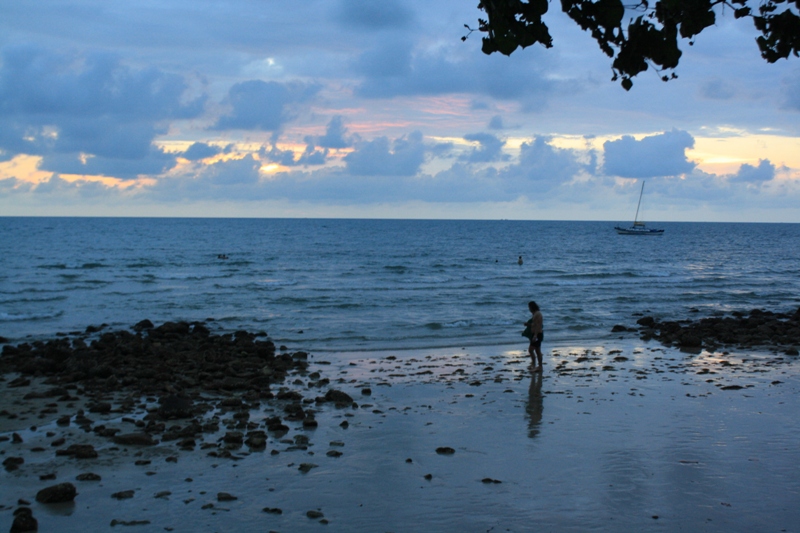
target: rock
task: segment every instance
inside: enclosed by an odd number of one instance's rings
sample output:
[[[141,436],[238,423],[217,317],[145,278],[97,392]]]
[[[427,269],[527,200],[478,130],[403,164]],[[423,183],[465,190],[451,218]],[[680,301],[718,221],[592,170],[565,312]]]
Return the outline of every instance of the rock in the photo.
[[[108,414],[112,409],[112,405],[108,402],[99,402],[97,403],[93,403],[88,406],[88,411],[93,413]]]
[[[127,521],[121,520],[113,519],[110,523],[111,528],[117,525],[132,526],[145,525],[149,525],[151,522],[148,520],[137,520]]]
[[[47,504],[69,502],[73,501],[77,493],[76,487],[71,483],[66,482],[45,488],[39,491],[36,496],[36,500],[40,503]]]
[[[260,430],[258,431],[253,431],[248,433],[245,443],[248,447],[255,448],[262,448],[266,447],[267,440],[267,436],[265,432]]]
[[[343,453],[337,450],[329,450],[326,454],[327,456],[332,457],[339,457],[343,455]]]
[[[332,402],[338,405],[349,405],[353,403],[353,398],[347,394],[341,391],[335,389],[331,389],[326,392],[324,397],[325,401]]]
[[[234,501],[238,499],[237,497],[225,492],[219,492],[217,495],[217,501],[222,502]]]
[[[32,510],[27,507],[20,507],[13,512],[14,519],[9,533],[17,533],[38,532],[38,521],[33,517]]]
[[[101,476],[94,473],[88,472],[90,473],[83,473],[76,476],[76,480],[81,481],[101,481]]]
[[[23,439],[21,437],[18,433],[14,432],[13,434],[12,432],[12,443],[16,444],[20,444],[23,443]]]
[[[129,499],[133,498],[136,491],[132,490],[126,490],[124,491],[117,492],[112,494],[111,497],[118,500]]]
[[[792,346],[788,348],[787,348],[785,352],[783,352],[787,355],[794,356],[800,355],[800,353],[797,348],[797,347]]]
[[[311,463],[301,463],[298,469],[299,470],[303,473],[307,473],[314,468],[316,468],[318,465]]]
[[[133,326],[133,330],[141,332],[140,331],[152,329],[154,328],[154,324],[149,320],[148,319],[144,319]]]
[[[154,446],[157,442],[147,433],[128,433],[130,434],[115,435],[113,438],[114,443],[121,445],[148,446]]]
[[[311,510],[307,511],[306,516],[311,519],[317,519],[325,517],[323,516],[325,515],[321,512],[316,510]]]
[[[455,453],[454,449],[450,447],[440,447],[436,448],[436,453],[442,455],[451,455]]]
[[[624,332],[628,331],[628,328],[622,325],[617,324],[612,327],[611,332],[613,333]]]
[[[77,459],[86,459],[97,458],[98,454],[93,445],[87,444],[74,444],[63,450],[56,450],[56,456],[71,456]]]
[[[264,512],[272,514],[278,514],[278,515],[282,514],[282,509],[278,508],[274,508],[266,507],[261,510]]]
[[[650,328],[654,326],[655,322],[655,319],[651,316],[647,316],[639,319],[635,322],[639,325]]]
[[[159,401],[160,405],[158,411],[159,416],[164,419],[176,419],[191,418],[193,415],[193,410],[194,404],[191,399],[174,395],[162,397]]]
[[[226,444],[241,445],[244,440],[244,436],[242,432],[236,431],[230,431],[225,434],[222,439]]]
[[[20,465],[24,464],[24,458],[20,457],[8,457],[2,463],[6,471],[10,472],[18,469]]]

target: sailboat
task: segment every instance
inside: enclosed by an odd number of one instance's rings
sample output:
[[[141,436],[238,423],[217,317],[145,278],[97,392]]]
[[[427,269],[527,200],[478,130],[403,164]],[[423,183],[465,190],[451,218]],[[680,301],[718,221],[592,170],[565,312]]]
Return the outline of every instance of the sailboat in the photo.
[[[615,229],[619,235],[647,235],[656,236],[663,235],[664,231],[663,229],[658,229],[646,228],[645,223],[638,220],[639,209],[640,207],[645,183],[643,180],[634,221],[632,226],[627,229],[616,225]]]

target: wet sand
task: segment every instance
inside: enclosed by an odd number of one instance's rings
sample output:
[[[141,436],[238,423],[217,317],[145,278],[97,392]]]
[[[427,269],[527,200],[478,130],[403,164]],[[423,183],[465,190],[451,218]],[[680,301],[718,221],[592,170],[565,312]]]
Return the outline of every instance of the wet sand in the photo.
[[[173,440],[146,447],[116,445],[92,431],[56,425],[56,417],[76,413],[79,403],[58,402],[58,412],[40,418],[43,399],[14,403],[33,386],[9,388],[10,376],[2,383],[1,408],[18,416],[0,416],[0,458],[23,457],[18,469],[0,471],[0,529],[9,529],[19,500],[28,501],[41,531],[127,530],[138,531],[344,531],[583,531],[594,529],[621,531],[796,531],[800,520],[800,442],[798,358],[773,352],[686,353],[651,342],[624,339],[599,346],[545,346],[545,371],[533,376],[521,347],[506,347],[310,355],[308,369],[291,374],[284,383],[310,397],[324,393],[314,372],[354,398],[357,406],[316,405],[316,429],[287,421],[287,433],[270,432],[265,449],[224,443],[226,412],[218,407],[204,415],[224,420],[220,431],[204,435],[193,450],[181,449]],[[143,397],[133,413],[91,414],[92,426],[133,427],[156,403]],[[73,482],[79,492],[73,503],[49,505],[34,501],[39,489],[61,482]],[[92,443],[99,456],[89,460],[55,455],[53,442],[62,437],[67,444]],[[250,421],[258,423],[283,411],[279,399],[251,404]],[[76,476],[87,471],[100,475],[101,481],[76,481]]]

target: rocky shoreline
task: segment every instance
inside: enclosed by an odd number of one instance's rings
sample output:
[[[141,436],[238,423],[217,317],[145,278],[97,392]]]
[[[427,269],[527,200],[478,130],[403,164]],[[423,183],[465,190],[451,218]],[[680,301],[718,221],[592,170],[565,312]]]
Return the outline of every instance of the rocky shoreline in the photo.
[[[631,328],[621,325],[614,326],[611,332],[622,332],[631,331],[638,332],[642,340],[648,341],[654,339],[668,346],[676,346],[682,349],[716,351],[725,347],[745,349],[764,348],[775,351],[781,351],[787,355],[797,355],[800,344],[800,307],[793,313],[783,313],[760,309],[753,309],[747,313],[735,311],[728,316],[710,317],[694,320],[658,320],[650,315],[637,319],[638,328]]]
[[[55,455],[84,460],[119,451],[121,447],[146,448],[159,444],[176,446],[176,451],[189,452],[199,448],[213,458],[237,460],[237,450],[264,451],[269,435],[279,438],[290,430],[288,423],[307,429],[316,428],[315,407],[328,402],[344,408],[356,405],[348,394],[329,387],[330,381],[316,372],[308,373],[308,353],[278,349],[265,333],[236,332],[232,334],[213,334],[203,322],[167,322],[157,327],[145,319],[128,331],[105,331],[105,326],[87,328],[84,332],[51,340],[3,346],[0,362],[0,380],[7,389],[18,391],[22,412],[0,410],[0,418],[42,423],[55,420],[59,427],[81,429],[94,443],[71,441],[50,431],[46,436]],[[36,500],[47,504],[73,501],[77,491],[70,481],[40,489]],[[31,531],[35,521],[25,500],[21,500],[11,532]],[[6,456],[2,464],[9,473],[25,464],[24,456]],[[79,475],[76,481],[98,481],[98,475],[89,472]],[[16,432],[2,440],[22,445],[24,439]],[[266,405],[271,415],[253,418]],[[306,378],[287,385],[288,377],[294,375]],[[318,388],[318,393],[305,397],[309,388]],[[43,475],[42,480],[55,479],[55,475]],[[41,452],[47,450],[40,446],[30,451]],[[302,450],[303,438],[294,444]],[[31,402],[39,402],[36,409],[30,408]],[[177,455],[166,458],[177,462]],[[17,376],[7,382],[6,375]]]
[[[326,403],[343,415],[331,426],[338,430],[354,423],[352,407],[371,408],[369,403],[359,406],[349,394],[334,387],[354,389],[367,399],[373,392],[361,380],[323,377],[317,369],[327,365],[307,353],[276,346],[264,332],[212,333],[208,322],[169,322],[156,326],[144,319],[129,330],[109,331],[107,326],[93,327],[49,340],[3,346],[0,358],[0,381],[8,400],[0,410],[0,423],[14,423],[19,430],[4,429],[3,466],[10,476],[38,477],[35,492],[20,492],[14,512],[12,532],[35,531],[36,523],[28,497],[48,506],[75,500],[79,487],[102,481],[110,466],[134,462],[137,468],[157,470],[154,460],[175,464],[183,454],[198,454],[232,465],[251,454],[277,455],[288,450],[314,456],[310,437],[325,413]],[[724,347],[761,348],[796,356],[800,337],[800,308],[793,314],[759,310],[697,320],[670,321],[641,316],[635,329],[615,325],[615,332],[635,332],[639,337],[689,351]],[[459,366],[458,356],[439,362],[429,356],[401,363],[391,356],[382,361],[387,366],[368,369],[415,380],[428,379],[449,383],[460,381],[479,388],[497,368],[494,363],[474,367],[472,375]],[[609,380],[626,371],[637,381],[647,378],[647,370],[637,367],[623,368],[630,359],[611,349],[604,359],[588,351],[573,359],[554,350],[552,356],[563,359],[552,369],[555,379],[587,379],[605,373]],[[719,369],[688,365],[679,372],[694,372],[708,379]],[[57,476],[54,464],[72,463],[74,479]],[[310,462],[289,463],[303,475],[318,466]],[[113,519],[111,526],[147,525],[149,521]],[[510,361],[496,356],[509,370],[527,361],[524,355]],[[342,441],[331,442],[326,457],[340,457]],[[117,501],[132,498],[134,490],[118,490],[109,495]],[[676,373],[673,360],[654,355],[653,363],[671,365],[664,368]],[[720,390],[739,390],[746,386],[715,381]],[[217,492],[216,503],[237,499],[228,492]],[[435,454],[449,456],[452,447],[437,447]],[[262,510],[278,516],[282,511],[273,505]],[[491,381],[501,383],[510,378],[499,373]],[[154,498],[168,498],[170,491],[159,490]],[[413,362],[419,367],[410,375],[405,368]],[[215,510],[214,503],[206,503],[201,509]],[[381,410],[366,411],[382,417]],[[325,516],[312,518],[327,523]]]

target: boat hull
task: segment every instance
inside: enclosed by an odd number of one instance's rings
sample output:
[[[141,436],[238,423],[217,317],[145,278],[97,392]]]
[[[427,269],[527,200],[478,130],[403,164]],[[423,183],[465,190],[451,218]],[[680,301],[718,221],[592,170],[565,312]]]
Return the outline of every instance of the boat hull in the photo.
[[[664,231],[663,229],[658,229],[638,228],[634,227],[628,228],[623,228],[618,226],[614,228],[619,235],[631,235],[654,236],[658,236],[663,235]]]

